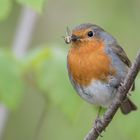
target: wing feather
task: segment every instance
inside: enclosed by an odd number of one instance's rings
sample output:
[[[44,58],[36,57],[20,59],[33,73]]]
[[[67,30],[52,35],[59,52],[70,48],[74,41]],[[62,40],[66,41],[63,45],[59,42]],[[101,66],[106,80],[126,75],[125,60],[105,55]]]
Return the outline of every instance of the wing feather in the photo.
[[[123,63],[129,67],[131,67],[131,62],[125,52],[121,46],[117,45],[115,46],[112,47],[112,48],[115,53],[116,54],[117,54]],[[135,88],[135,84],[134,82],[131,90],[133,91]]]
[[[123,49],[123,48],[118,45],[117,45],[113,47],[112,48],[115,53],[116,54],[117,54],[122,61],[123,63],[129,67],[131,67],[131,62]]]

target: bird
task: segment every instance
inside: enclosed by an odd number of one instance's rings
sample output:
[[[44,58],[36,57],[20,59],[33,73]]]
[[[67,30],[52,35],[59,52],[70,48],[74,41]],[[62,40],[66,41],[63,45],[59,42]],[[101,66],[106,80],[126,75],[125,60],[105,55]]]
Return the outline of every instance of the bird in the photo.
[[[117,90],[126,76],[131,66],[131,62],[123,49],[115,38],[101,27],[95,24],[89,23],[84,23],[74,27],[71,32],[68,28],[67,30],[67,34],[64,38],[65,42],[70,45],[69,50],[67,56],[67,67],[69,78],[73,87],[81,98],[90,103],[94,105],[98,106],[102,108],[109,108],[113,101],[116,97]],[[128,95],[125,100],[121,102],[120,109],[123,114],[127,114],[137,109],[137,106],[130,100]],[[131,89],[132,91],[136,88],[134,83]]]

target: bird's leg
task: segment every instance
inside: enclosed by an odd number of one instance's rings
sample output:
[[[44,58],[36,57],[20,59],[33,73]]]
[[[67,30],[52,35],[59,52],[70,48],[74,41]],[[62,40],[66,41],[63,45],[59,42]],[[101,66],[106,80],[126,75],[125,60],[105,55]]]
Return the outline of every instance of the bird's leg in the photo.
[[[98,118],[99,119],[102,108],[101,105],[98,110],[98,113],[96,118]]]
[[[124,83],[122,79],[121,78],[120,87],[121,85],[124,89]],[[133,87],[131,87],[132,89],[131,88],[127,94],[129,96],[131,96],[131,93],[130,92],[132,91]]]
[[[126,94],[129,96],[133,95],[129,92]]]
[[[100,113],[102,109],[101,105],[98,110],[98,111],[94,124],[94,128],[98,134],[102,137],[103,137],[99,131],[97,127],[97,126],[101,124],[100,115]]]

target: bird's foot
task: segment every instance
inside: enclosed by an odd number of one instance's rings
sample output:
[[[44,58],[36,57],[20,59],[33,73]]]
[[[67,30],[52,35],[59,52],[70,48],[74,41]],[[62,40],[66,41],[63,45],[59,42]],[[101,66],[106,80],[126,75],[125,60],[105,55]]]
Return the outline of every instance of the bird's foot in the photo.
[[[104,137],[101,135],[101,133],[98,128],[102,125],[101,119],[98,117],[97,117],[94,123],[94,126],[93,127],[97,133],[98,133],[100,137]]]

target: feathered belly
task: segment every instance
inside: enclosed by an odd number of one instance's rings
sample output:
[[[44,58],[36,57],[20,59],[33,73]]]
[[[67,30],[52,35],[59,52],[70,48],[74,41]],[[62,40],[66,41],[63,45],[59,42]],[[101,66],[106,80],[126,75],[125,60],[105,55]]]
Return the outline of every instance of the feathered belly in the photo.
[[[100,106],[107,108],[112,102],[112,101],[114,98],[116,93],[116,89],[112,87],[108,84],[100,81],[93,81],[87,86],[81,86],[74,81],[70,75],[70,79],[73,86],[77,92],[79,96],[88,102],[95,105]]]

